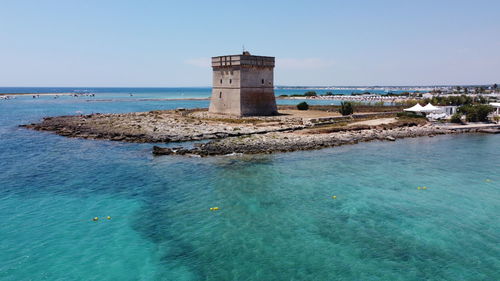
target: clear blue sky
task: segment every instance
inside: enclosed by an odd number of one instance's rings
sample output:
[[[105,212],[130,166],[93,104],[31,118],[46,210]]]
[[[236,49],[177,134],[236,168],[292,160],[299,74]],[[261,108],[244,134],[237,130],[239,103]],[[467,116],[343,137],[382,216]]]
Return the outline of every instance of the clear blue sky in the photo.
[[[496,0],[372,1],[269,1],[151,1],[74,0],[42,1],[0,0],[0,86],[211,86],[210,56],[240,53],[243,45],[253,54],[276,56],[275,83],[279,85],[418,85],[441,84],[486,84],[500,81],[500,1]]]

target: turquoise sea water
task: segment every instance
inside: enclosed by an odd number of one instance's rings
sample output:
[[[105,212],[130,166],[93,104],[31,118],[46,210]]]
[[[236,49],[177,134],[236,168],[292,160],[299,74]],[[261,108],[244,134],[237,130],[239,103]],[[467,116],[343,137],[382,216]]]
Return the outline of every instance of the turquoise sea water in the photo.
[[[209,98],[211,95],[211,88],[204,87],[186,88],[102,88],[60,87],[55,88],[47,87],[38,88],[32,87],[0,87],[0,94],[5,93],[57,93],[94,94],[94,97],[81,97],[75,99],[88,100],[90,102],[125,102],[134,100],[143,102],[150,101],[157,99],[190,99]],[[284,95],[303,94],[309,90],[304,89],[275,89],[275,96]],[[342,94],[361,93],[366,92],[361,90],[313,90],[320,95],[324,95],[327,91],[337,94]],[[340,104],[340,101],[332,100],[307,100],[309,104],[327,105]],[[301,100],[278,99],[278,104],[287,105],[295,105],[301,102]],[[58,99],[74,101],[75,97],[67,96],[59,96]],[[18,99],[32,99],[32,95],[28,96],[13,96]],[[377,90],[373,90],[372,93],[381,94],[386,94],[386,91]],[[42,96],[38,98],[44,100],[55,98],[52,96]],[[393,91],[396,93],[401,91]]]
[[[202,158],[172,157],[152,157],[150,144],[134,144],[64,138],[48,133],[25,130],[16,125],[37,121],[44,116],[98,112],[124,112],[183,107],[205,107],[208,101],[140,101],[124,92],[118,102],[90,102],[83,98],[39,98],[24,97],[0,102],[0,280],[411,280],[500,280],[500,136],[479,134],[408,139],[391,142],[374,142],[314,151],[270,155]],[[221,207],[219,211],[208,211],[213,206]],[[96,216],[101,218],[96,222],[90,220]],[[181,94],[172,89],[173,96]]]

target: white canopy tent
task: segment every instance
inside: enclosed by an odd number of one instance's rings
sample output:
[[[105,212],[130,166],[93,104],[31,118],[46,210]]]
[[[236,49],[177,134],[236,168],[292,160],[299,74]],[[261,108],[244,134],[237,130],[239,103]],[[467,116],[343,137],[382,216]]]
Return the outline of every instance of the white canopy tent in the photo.
[[[432,112],[441,112],[442,110],[442,109],[435,106],[430,103],[427,104],[427,105],[423,107],[421,112],[427,112],[425,113]]]
[[[404,111],[417,113],[420,114],[425,115],[430,119],[434,119],[434,120],[446,118],[447,116],[443,109],[435,106],[430,103],[423,107],[419,104],[418,103],[412,107],[405,109],[404,110]]]
[[[404,110],[404,111],[411,112],[422,112],[423,107],[418,103],[417,104],[409,108],[405,109]]]

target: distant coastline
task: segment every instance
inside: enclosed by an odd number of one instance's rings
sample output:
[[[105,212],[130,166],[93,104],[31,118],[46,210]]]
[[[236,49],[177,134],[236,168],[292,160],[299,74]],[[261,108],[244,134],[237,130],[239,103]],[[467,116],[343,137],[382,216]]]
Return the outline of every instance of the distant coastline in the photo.
[[[34,95],[43,95],[47,96],[62,95],[73,95],[76,93],[68,93],[70,92],[64,93],[55,93],[49,92],[51,93],[44,93],[28,92],[26,93],[0,93],[0,96],[17,96]]]
[[[85,97],[89,95],[87,94],[69,93],[0,93],[0,96],[76,96],[74,95],[79,96]],[[197,98],[193,97],[191,98],[152,98],[136,99],[136,101],[166,101],[187,100],[207,100],[211,99],[209,97],[203,98]],[[86,101],[93,102],[105,102],[118,101],[121,99],[90,99]]]

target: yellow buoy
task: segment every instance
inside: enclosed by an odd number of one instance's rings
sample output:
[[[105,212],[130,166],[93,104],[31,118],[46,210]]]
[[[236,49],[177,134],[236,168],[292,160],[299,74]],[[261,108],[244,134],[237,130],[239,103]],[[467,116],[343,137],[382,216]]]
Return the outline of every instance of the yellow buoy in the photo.
[[[489,179],[484,180],[487,182],[491,182],[491,180]]]
[[[213,209],[214,211],[219,210],[219,207],[214,207]]]
[[[423,188],[424,190],[428,188],[426,187],[425,185]]]
[[[94,217],[93,220],[94,221],[98,221],[99,218],[98,217]]]
[[[418,190],[422,189],[420,188],[422,187],[417,187]]]
[[[109,216],[107,216],[107,219],[110,220],[112,218]]]
[[[336,199],[338,197],[334,195],[333,197],[332,195],[332,199]]]

